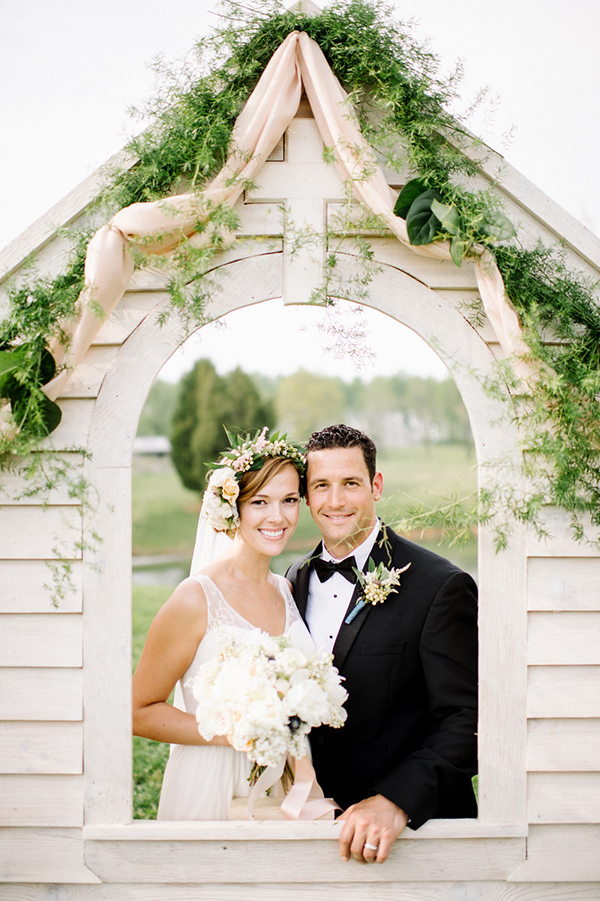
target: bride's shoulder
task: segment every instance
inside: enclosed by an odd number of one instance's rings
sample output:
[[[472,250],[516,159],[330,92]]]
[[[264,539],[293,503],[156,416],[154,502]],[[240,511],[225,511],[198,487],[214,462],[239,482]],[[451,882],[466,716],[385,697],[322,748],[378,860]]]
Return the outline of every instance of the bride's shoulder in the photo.
[[[180,642],[183,635],[197,642],[201,639],[206,629],[207,615],[207,604],[204,592],[201,585],[193,579],[185,579],[176,588],[168,599],[159,610],[152,623],[149,634],[157,641],[161,642],[166,646],[170,642]]]
[[[205,613],[206,607],[206,597],[204,589],[201,583],[196,578],[188,577],[181,582],[175,589],[163,607],[167,612],[186,617],[194,618],[200,614]]]

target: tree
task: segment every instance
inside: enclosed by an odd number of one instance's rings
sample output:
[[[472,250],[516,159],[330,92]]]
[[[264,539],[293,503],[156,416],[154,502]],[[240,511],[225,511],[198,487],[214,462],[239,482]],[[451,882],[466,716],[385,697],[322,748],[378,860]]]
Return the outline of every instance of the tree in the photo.
[[[144,436],[158,436],[169,435],[171,424],[177,401],[178,385],[157,379],[152,386],[140,417],[137,434]]]
[[[341,380],[336,378],[321,376],[301,369],[289,376],[281,379],[277,389],[276,399],[277,417],[283,431],[289,431],[296,440],[306,440],[312,432],[329,424],[343,420],[345,409],[345,398]]]
[[[219,376],[209,360],[199,360],[188,374],[181,380],[178,399],[171,430],[172,460],[183,483],[189,489],[203,492],[206,482],[206,474],[227,444],[225,428],[234,433],[252,431],[267,425],[270,429],[275,425],[275,419],[272,404],[263,401],[256,386],[251,377],[238,368],[224,376]]]

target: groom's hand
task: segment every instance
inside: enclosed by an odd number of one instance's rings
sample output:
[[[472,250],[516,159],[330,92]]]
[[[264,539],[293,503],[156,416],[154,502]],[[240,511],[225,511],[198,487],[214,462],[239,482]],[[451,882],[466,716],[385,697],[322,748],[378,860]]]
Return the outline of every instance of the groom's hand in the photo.
[[[337,819],[345,821],[339,840],[341,859],[348,862],[352,857],[362,863],[374,862],[382,863],[387,859],[391,846],[407,825],[408,817],[404,811],[382,795],[376,795],[351,806]]]

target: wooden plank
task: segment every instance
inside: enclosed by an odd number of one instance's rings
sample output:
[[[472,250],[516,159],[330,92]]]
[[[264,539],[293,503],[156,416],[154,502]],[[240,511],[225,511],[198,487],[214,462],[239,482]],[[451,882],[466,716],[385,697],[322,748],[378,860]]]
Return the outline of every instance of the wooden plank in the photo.
[[[594,889],[600,897],[600,846],[600,825],[538,825],[530,827],[527,861],[512,875],[511,880],[518,882],[572,882],[595,883]]]
[[[123,340],[122,333],[113,330],[115,316],[119,320],[124,312],[130,323],[129,329],[125,335],[126,338],[146,315],[150,313],[158,302],[168,301],[168,286],[174,270],[166,259],[159,262],[151,260],[142,268],[135,270],[130,280],[127,293],[109,319],[103,326],[94,343],[119,343]],[[231,245],[213,258],[209,271],[212,272],[229,263],[273,253],[281,253],[283,245],[281,230],[275,222],[269,222],[278,205],[251,201],[244,203],[240,201],[235,210],[243,221],[243,230],[239,232]],[[140,314],[132,327],[128,296],[137,295],[136,305],[140,307]],[[260,230],[260,223],[266,219],[269,223],[265,236]]]
[[[532,771],[577,771],[600,770],[600,719],[538,719],[528,721],[528,769]]]
[[[0,668],[0,720],[13,720],[80,721],[83,715],[82,690],[82,669],[14,668]]]
[[[524,602],[525,590],[526,562],[522,552],[522,534],[514,534],[508,548],[500,554],[495,553],[491,528],[483,528],[479,534],[479,584],[480,594],[479,617],[479,713],[478,732],[479,754],[479,815],[483,828],[487,822],[526,822],[526,722],[523,716],[526,702],[526,614]],[[506,680],[506,672],[511,674],[510,680]]]
[[[98,823],[127,822],[131,819],[132,796],[131,665],[131,473],[128,468],[98,469],[91,460],[85,472],[102,499],[90,526],[103,540],[95,559],[97,565],[86,567],[84,574],[85,615],[84,620],[84,699],[86,711],[93,712],[84,720],[86,824]]]
[[[581,610],[600,611],[600,556],[598,557],[533,557],[528,560],[528,609],[540,611],[558,611]]]
[[[0,724],[0,772],[8,774],[80,774],[83,770],[83,740],[81,723],[71,722],[6,722]]]
[[[431,288],[436,289],[454,289],[477,288],[473,265],[456,266],[449,260],[440,260],[416,253],[413,249],[405,246],[395,237],[381,237],[369,236],[369,242],[374,250],[377,261],[397,268]],[[350,238],[336,242],[336,252],[353,255],[357,253],[354,241]],[[327,204],[333,216],[338,211],[335,204]]]
[[[598,901],[598,887],[596,883],[525,883],[521,885],[496,881],[482,882],[445,882],[433,883],[425,881],[398,883],[328,883],[324,872],[322,884],[288,883],[219,885],[213,883],[169,885],[165,884],[144,885],[136,884],[134,897],[131,885],[110,884],[82,886],[61,886],[57,895],[57,886],[33,884],[0,886],[0,898],[4,901],[280,901],[291,896],[300,901]],[[352,863],[348,865],[350,879],[359,865]]]
[[[533,665],[593,665],[600,664],[600,612],[560,612],[556,613],[532,612],[528,618],[528,664]]]
[[[94,403],[93,399],[69,398],[59,399],[59,403],[62,413],[61,423],[53,433],[39,443],[41,449],[50,449],[62,451],[80,447],[87,447],[89,431]]]
[[[81,502],[78,497],[73,495],[70,484],[60,473],[55,479],[54,474],[62,467],[68,468],[74,482],[80,478],[83,467],[83,462],[80,456],[72,453],[65,453],[58,459],[44,460],[44,469],[53,483],[50,491],[42,490],[44,486],[44,481],[42,477],[33,476],[28,478],[26,472],[3,472],[0,488],[0,506],[7,504],[30,505],[37,506],[42,504],[55,506],[60,505],[77,505]]]
[[[57,601],[52,590],[52,574],[45,561],[33,560],[0,560],[0,584],[2,588],[0,595],[0,613],[44,613],[48,612],[65,613],[82,612],[81,575],[81,561],[72,561],[71,570],[72,590],[66,592],[65,597]]]
[[[9,305],[7,287],[19,288],[26,281],[30,281],[32,277],[37,278],[54,278],[60,273],[65,271],[72,256],[73,242],[65,233],[61,234],[55,232],[47,243],[35,253],[33,273],[24,258],[19,259],[12,278],[6,282],[0,277],[0,306],[4,307],[4,313]],[[89,224],[90,216],[85,214],[78,219],[75,227],[81,226],[85,229]],[[29,232],[25,232],[19,237],[26,240],[30,238]],[[0,250],[0,259],[5,254]]]
[[[56,559],[63,555],[71,559],[81,558],[81,551],[76,545],[81,542],[82,528],[82,521],[79,508],[68,506],[49,507],[11,506],[0,506],[0,559]]]
[[[427,881],[506,879],[525,859],[525,839],[464,839],[397,842],[384,866],[378,867],[355,866],[349,873],[349,865],[340,860],[336,841],[312,841],[309,854],[303,841],[263,841],[257,854],[257,843],[252,841],[160,842],[108,842],[86,841],[86,864],[105,882],[138,883],[159,882],[257,883],[292,882],[301,875],[302,883],[326,884],[352,881],[356,883],[380,883],[418,881],[427,873]]]
[[[282,819],[276,822],[272,820],[200,821],[164,821],[136,820],[125,825],[85,825],[83,838],[94,841],[156,842],[189,841],[193,842],[214,841],[304,841],[337,841],[343,826],[342,820],[290,821]],[[528,834],[528,824],[501,823],[489,824],[470,818],[466,819],[432,819],[415,831],[408,827],[399,838],[400,842],[442,839],[475,839],[526,838]]]
[[[586,515],[581,518],[584,535],[584,539],[580,541],[575,539],[569,527],[569,513],[561,508],[546,506],[540,512],[540,521],[550,537],[539,537],[530,529],[527,535],[527,552],[529,557],[591,557],[589,542],[593,543],[600,538],[598,528],[591,524],[590,517]]]
[[[480,310],[479,293],[477,287],[469,288],[456,287],[452,288],[439,288],[434,288],[437,297],[442,298],[456,310],[475,330],[479,336],[483,338],[488,345],[497,343],[497,337],[493,327],[486,315]],[[472,311],[474,306],[476,311]]]
[[[600,667],[576,666],[537,666],[528,668],[528,683],[527,710],[528,716],[533,718],[546,717],[554,718],[559,717],[600,717]]]
[[[597,823],[600,809],[600,772],[574,773],[530,773],[528,779],[528,818],[530,823],[568,824],[573,823]]]
[[[0,821],[6,826],[83,826],[83,777],[75,775],[0,775]]]
[[[264,236],[277,236],[282,235],[284,230],[283,221],[283,211],[280,204],[265,202],[253,202],[251,197],[243,203],[238,203],[235,208],[240,220],[240,227],[237,234],[241,236],[259,235]]]
[[[84,358],[70,377],[61,397],[66,398],[96,398],[105,375],[116,356],[120,345],[103,344],[90,347]]]
[[[69,883],[82,884],[99,883],[98,879],[84,865],[84,847],[80,828],[67,829],[33,828],[5,828],[0,831],[0,882],[47,883]]]
[[[340,239],[347,240],[346,251],[353,252],[349,248],[353,247],[353,236],[360,235],[369,240],[375,237],[384,239],[384,233],[387,238],[400,243],[388,229],[382,229],[381,226],[373,223],[373,214],[356,201],[344,202],[331,200],[326,203],[326,211],[329,246],[332,251],[340,247]]]
[[[15,667],[77,667],[82,665],[82,617],[78,614],[66,614],[58,616],[54,614],[1,614],[0,619],[0,660],[4,666]]]
[[[154,287],[151,291],[136,290],[134,283],[138,276],[138,272],[135,272],[130,281],[129,288],[111,315],[104,323],[94,340],[94,346],[109,345],[121,345],[139,324],[154,308],[165,301],[164,285]],[[149,273],[145,270],[144,280],[146,284],[154,271]],[[159,270],[160,277],[165,281],[164,270]]]

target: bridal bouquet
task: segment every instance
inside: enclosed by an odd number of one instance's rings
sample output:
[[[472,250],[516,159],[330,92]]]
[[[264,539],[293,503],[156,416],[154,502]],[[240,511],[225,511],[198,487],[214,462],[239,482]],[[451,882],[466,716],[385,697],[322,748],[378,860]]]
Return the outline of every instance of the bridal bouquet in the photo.
[[[303,757],[308,749],[306,737],[312,728],[324,724],[337,728],[343,725],[347,714],[342,706],[348,696],[330,654],[306,653],[294,646],[287,636],[273,637],[257,629],[243,630],[218,625],[214,631],[219,647],[217,655],[201,667],[190,685],[198,704],[196,715],[200,735],[208,741],[216,735],[227,735],[234,749],[245,752],[254,765],[253,772],[280,764],[288,753],[297,758]]]

